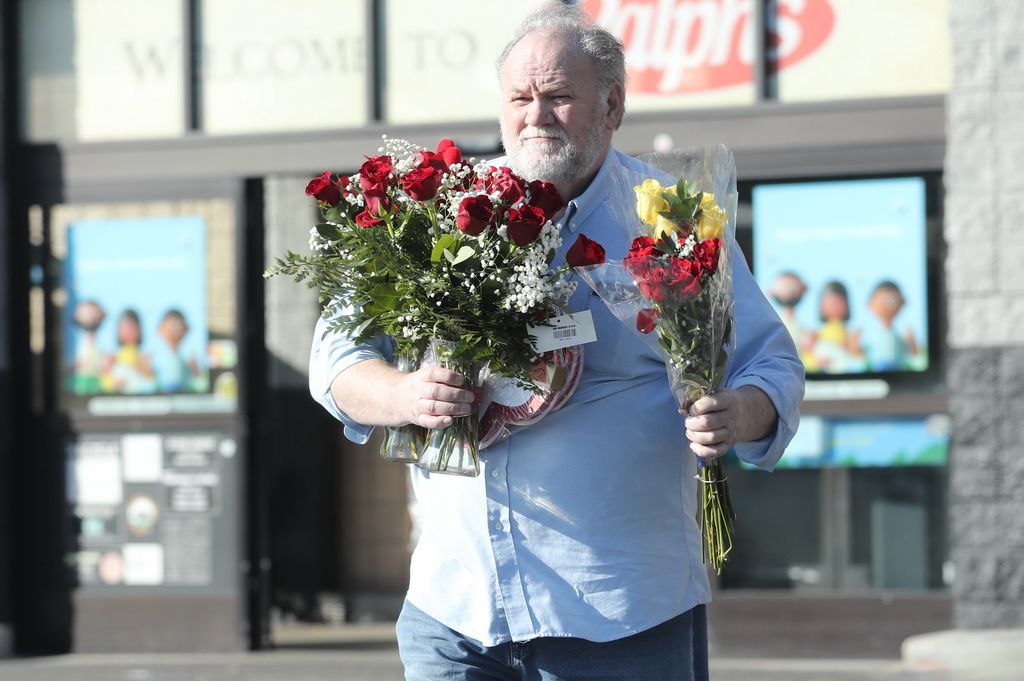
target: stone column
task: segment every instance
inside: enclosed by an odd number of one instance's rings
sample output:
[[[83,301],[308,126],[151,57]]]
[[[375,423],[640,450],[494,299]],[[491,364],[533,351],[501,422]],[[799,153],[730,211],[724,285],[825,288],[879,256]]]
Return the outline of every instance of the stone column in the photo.
[[[954,77],[947,104],[947,136],[945,226],[949,332],[948,384],[953,422],[950,491],[951,556],[955,566],[954,618],[957,628],[1024,627],[1024,451],[1024,110],[1024,4],[1018,0],[951,0],[951,27]]]

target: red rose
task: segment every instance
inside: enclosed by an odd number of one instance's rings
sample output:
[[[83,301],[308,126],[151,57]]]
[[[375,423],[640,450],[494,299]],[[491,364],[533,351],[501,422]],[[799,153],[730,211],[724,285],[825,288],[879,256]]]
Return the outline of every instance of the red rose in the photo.
[[[527,187],[526,182],[509,168],[504,166],[499,168],[488,177],[486,182],[482,183],[488,193],[497,192],[501,201],[510,205],[514,205],[524,199]]]
[[[668,270],[656,261],[652,261],[652,265],[646,271],[641,274],[633,273],[634,278],[637,282],[643,296],[647,299],[657,303],[665,302],[669,288],[670,276]]]
[[[385,155],[373,157],[367,157],[367,159],[361,167],[359,172],[360,180],[360,186],[365,190],[369,190],[373,188],[382,189],[389,185],[393,176],[393,165],[390,157]]]
[[[717,271],[719,260],[721,244],[720,239],[716,238],[703,241],[697,244],[694,249],[694,254],[702,269],[710,275]]]
[[[571,267],[580,267],[605,263],[605,251],[599,243],[588,238],[581,233],[578,238],[571,248],[566,253],[566,263]]]
[[[420,160],[417,165],[417,168],[431,168],[436,170],[439,174],[443,174],[447,170],[447,166],[441,156],[432,152],[425,150],[420,150]]]
[[[323,174],[312,179],[307,185],[305,192],[307,196],[314,196],[317,200],[326,202],[333,206],[337,204],[341,197],[341,191],[337,184],[332,181],[330,171],[325,170]]]
[[[660,252],[657,248],[653,239],[645,236],[635,238],[630,247],[626,257],[623,261],[624,266],[635,278],[643,276],[654,264],[654,260]]]
[[[654,330],[657,320],[660,316],[659,311],[655,308],[646,308],[638,311],[636,319],[636,327],[639,332],[646,334]]]
[[[536,180],[528,184],[530,195],[529,205],[535,206],[541,208],[544,212],[547,218],[551,219],[565,204],[560,194],[553,184],[542,180]]]
[[[406,193],[416,201],[426,201],[432,199],[436,194],[441,181],[443,171],[429,165],[423,165],[408,172],[401,179],[401,184]]]
[[[519,208],[514,208],[509,211],[509,223],[507,231],[508,238],[521,247],[527,245],[536,239],[546,221],[543,211],[537,207],[526,205]]]
[[[667,285],[675,298],[685,301],[691,300],[698,296],[701,290],[699,279],[701,272],[701,265],[696,262],[682,258],[672,258],[669,268],[667,280]]]
[[[370,214],[368,210],[364,210],[355,216],[355,223],[362,227],[373,227],[378,226],[384,223],[384,219],[377,218]]]
[[[456,220],[459,230],[471,236],[476,236],[483,232],[490,223],[493,216],[493,206],[489,197],[484,195],[466,198],[461,202]]]
[[[462,161],[462,152],[451,139],[445,138],[439,142],[436,153],[442,157],[446,166],[449,167],[454,164]]]
[[[383,192],[375,189],[364,193],[364,197],[366,204],[366,212],[376,219],[391,211],[391,201],[388,196]]]

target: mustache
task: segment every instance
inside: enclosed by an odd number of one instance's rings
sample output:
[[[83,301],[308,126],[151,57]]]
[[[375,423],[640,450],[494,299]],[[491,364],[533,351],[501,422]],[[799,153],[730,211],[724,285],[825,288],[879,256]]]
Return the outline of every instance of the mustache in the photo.
[[[565,132],[559,129],[553,128],[539,128],[532,126],[526,126],[518,135],[518,139],[521,141],[528,138],[545,138],[556,139],[563,142],[567,142],[568,138]]]

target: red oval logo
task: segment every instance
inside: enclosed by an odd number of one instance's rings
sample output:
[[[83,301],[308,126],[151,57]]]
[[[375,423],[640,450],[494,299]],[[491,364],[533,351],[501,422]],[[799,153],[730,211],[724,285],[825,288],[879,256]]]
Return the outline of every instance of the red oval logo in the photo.
[[[753,0],[582,0],[581,5],[596,21],[622,40],[625,47],[630,92],[637,94],[670,95],[696,93],[753,82]],[[836,18],[829,0],[777,0],[777,23],[769,38],[771,63],[780,70],[799,62],[819,49],[832,32]]]

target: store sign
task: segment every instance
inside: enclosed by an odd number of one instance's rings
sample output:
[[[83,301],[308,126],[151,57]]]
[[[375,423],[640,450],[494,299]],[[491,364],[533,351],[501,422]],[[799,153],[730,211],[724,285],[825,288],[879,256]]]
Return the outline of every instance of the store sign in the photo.
[[[713,90],[753,81],[754,43],[751,33],[754,29],[753,0],[584,0],[583,7],[601,25],[623,40],[630,77],[630,92],[638,94],[679,94]],[[800,61],[818,50],[831,34],[834,23],[834,14],[829,0],[779,0],[777,29],[770,39],[781,68]]]
[[[775,0],[775,21],[769,21],[768,58],[776,71],[778,96],[781,101],[800,101],[937,94],[948,91],[950,80],[949,0],[860,0],[851,3],[832,0]],[[754,0],[581,0],[580,5],[600,24],[622,39],[625,46],[630,98],[627,107],[633,110],[664,110],[686,106],[751,104],[755,99],[753,66],[756,60]]]

